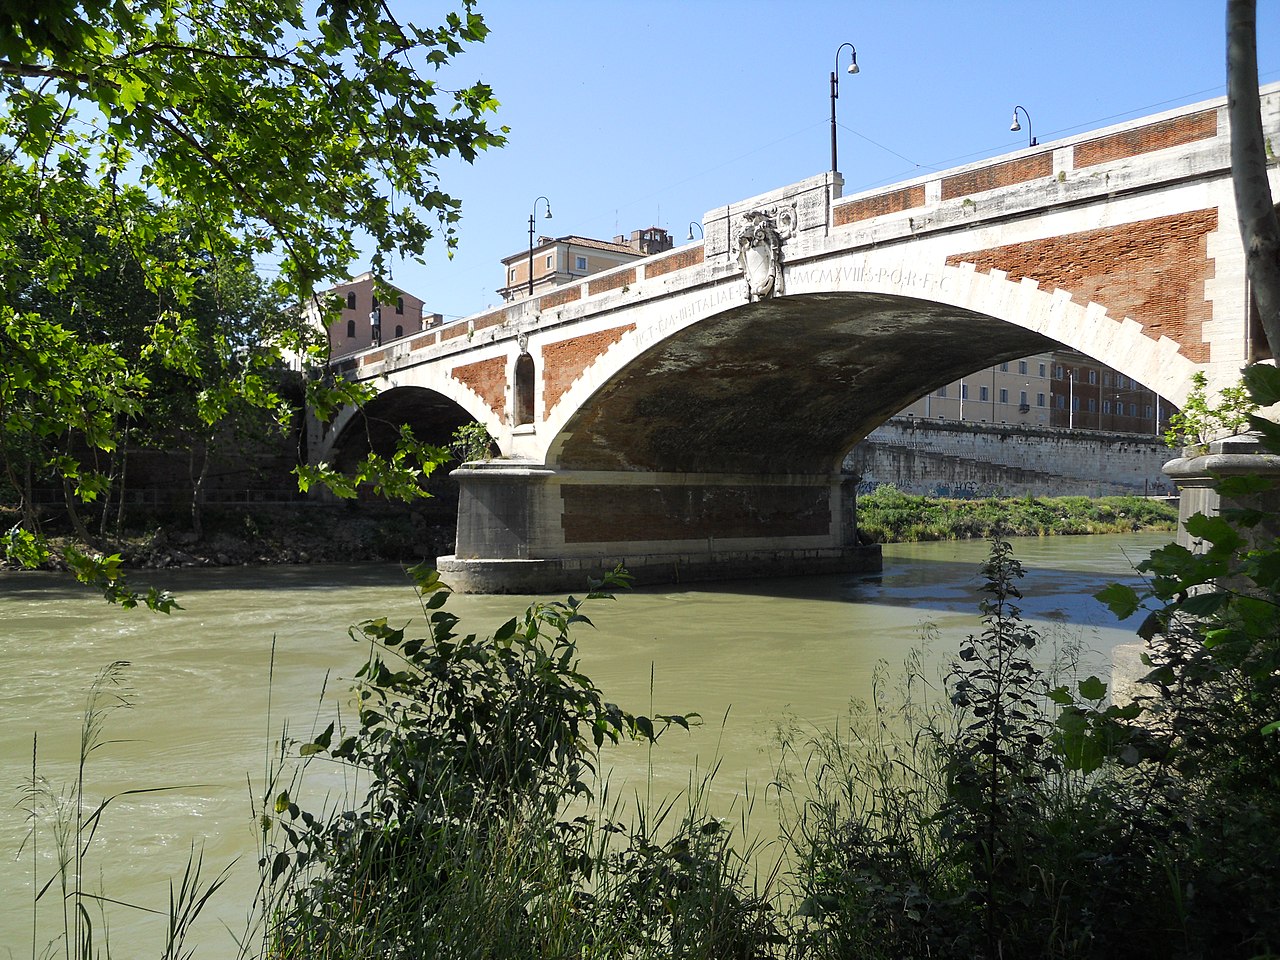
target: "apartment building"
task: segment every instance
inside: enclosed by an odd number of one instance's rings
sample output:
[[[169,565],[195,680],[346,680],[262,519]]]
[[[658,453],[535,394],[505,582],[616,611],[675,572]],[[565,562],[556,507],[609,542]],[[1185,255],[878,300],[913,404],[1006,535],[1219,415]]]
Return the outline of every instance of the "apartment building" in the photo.
[[[986,423],[1097,430],[1108,432],[1160,435],[1168,428],[1168,418],[1177,410],[1144,385],[1083,354],[1065,348],[1002,363],[944,385],[902,410],[898,415]]]
[[[376,283],[373,273],[365,273],[336,285],[321,295],[334,298],[340,306],[340,316],[329,324],[328,331],[332,358],[346,355],[413,334],[443,322],[441,314],[427,312],[421,299],[395,287],[391,287],[392,295],[381,301],[375,289]]]
[[[629,236],[619,235],[608,241],[573,235],[558,237],[540,236],[532,249],[510,255],[502,260],[505,283],[496,290],[505,302],[512,301],[533,294],[542,294],[553,288],[673,248],[673,241],[666,229],[650,227],[643,230],[634,230]],[[532,288],[529,280],[532,266]]]

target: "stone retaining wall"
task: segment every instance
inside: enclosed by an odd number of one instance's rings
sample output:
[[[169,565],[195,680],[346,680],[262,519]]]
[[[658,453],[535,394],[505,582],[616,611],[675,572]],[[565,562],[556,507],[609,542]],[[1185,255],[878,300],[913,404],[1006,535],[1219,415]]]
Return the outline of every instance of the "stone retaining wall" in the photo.
[[[888,482],[909,493],[954,496],[1026,495],[1045,496],[1071,495],[1166,494],[1175,492],[1161,467],[1175,455],[1159,438],[1142,435],[931,420],[903,417],[887,421],[853,449],[844,462],[846,469],[862,477],[860,489],[866,491]]]

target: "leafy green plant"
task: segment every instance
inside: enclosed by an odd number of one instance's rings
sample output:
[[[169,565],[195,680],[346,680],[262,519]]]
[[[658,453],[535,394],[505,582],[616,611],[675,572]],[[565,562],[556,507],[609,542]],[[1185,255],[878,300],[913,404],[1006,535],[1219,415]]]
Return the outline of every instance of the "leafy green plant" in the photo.
[[[1048,740],[1049,724],[1041,707],[1048,690],[1042,673],[1030,657],[1041,635],[1023,620],[1017,602],[1023,597],[1016,583],[1025,573],[1007,541],[995,540],[983,568],[983,632],[962,645],[949,682],[950,700],[960,713],[957,736],[946,745],[947,800],[941,811],[945,830],[969,860],[970,874],[983,890],[981,902],[986,956],[1002,956],[1024,876],[1018,862],[1025,837],[1021,828],[1039,813],[1042,786],[1059,765]]]
[[[264,826],[279,828],[263,850],[264,882],[276,889],[266,948],[274,956],[449,956],[455,943],[503,945],[503,956],[525,955],[548,924],[562,930],[572,919],[570,906],[601,860],[591,849],[590,821],[563,816],[569,802],[590,803],[595,793],[596,752],[603,744],[633,738],[654,742],[668,725],[689,726],[689,716],[636,716],[609,702],[579,669],[571,627],[590,624],[583,603],[612,597],[608,590],[625,582],[625,574],[615,570],[585,598],[536,604],[486,638],[456,633],[458,618],[443,609],[449,592],[433,570],[414,568],[427,628],[418,636],[381,618],[363,623],[350,633],[369,653],[357,676],[358,718],[349,731],[332,724],[300,751],[307,759],[330,758],[352,773],[364,787],[349,808],[322,815],[303,810],[289,789],[280,790],[264,804]]]
[[[458,461],[464,463],[491,459],[493,439],[484,425],[475,420],[457,427],[453,435],[450,449]]]
[[[1249,424],[1251,416],[1258,406],[1251,398],[1244,382],[1221,389],[1217,404],[1211,404],[1207,395],[1207,375],[1201,371],[1192,375],[1192,389],[1180,411],[1171,415],[1164,440],[1172,448],[1205,443],[1219,435],[1232,435],[1238,433]]]

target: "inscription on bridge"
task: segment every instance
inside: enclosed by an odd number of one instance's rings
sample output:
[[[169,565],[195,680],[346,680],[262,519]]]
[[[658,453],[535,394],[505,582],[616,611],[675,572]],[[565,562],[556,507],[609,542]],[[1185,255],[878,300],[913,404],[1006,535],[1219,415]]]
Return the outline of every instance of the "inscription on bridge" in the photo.
[[[888,288],[898,292],[909,290],[929,295],[945,295],[950,293],[951,277],[942,271],[921,270],[904,264],[898,265],[872,264],[864,257],[861,262],[836,266],[799,267],[790,272],[789,277],[793,286],[823,290],[848,289],[866,286]]]
[[[636,330],[631,338],[637,349],[642,350],[675,330],[723,308],[726,304],[746,302],[741,289],[736,282],[726,282],[717,287],[686,300],[679,307],[660,314],[654,322]]]

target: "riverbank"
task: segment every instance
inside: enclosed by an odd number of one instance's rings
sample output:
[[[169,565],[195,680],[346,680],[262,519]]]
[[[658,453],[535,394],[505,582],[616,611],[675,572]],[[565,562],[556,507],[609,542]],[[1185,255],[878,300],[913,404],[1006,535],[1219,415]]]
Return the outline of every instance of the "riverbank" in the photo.
[[[1126,496],[1091,498],[1081,496],[998,498],[963,500],[937,498],[908,494],[886,484],[857,499],[859,533],[873,542],[885,543],[971,539],[995,537],[1104,534],[1176,530],[1178,511],[1176,500]]]
[[[53,555],[45,569],[64,569],[60,556],[66,545],[108,554],[118,553],[126,567],[151,569],[216,566],[347,563],[384,561],[413,564],[453,552],[456,522],[453,515],[432,505],[426,508],[405,505],[341,503],[205,507],[201,537],[191,533],[189,519],[161,512],[147,517],[119,536],[108,536],[86,546],[51,524],[47,531]],[[18,521],[15,513],[0,510],[0,529],[7,529]]]
[[[456,530],[453,512],[432,502],[427,507],[369,503],[206,506],[201,537],[190,532],[187,517],[158,513],[140,520],[139,525],[118,537],[105,537],[87,547],[97,552],[120,555],[127,568],[146,568],[341,563],[383,561],[411,564],[453,553]],[[974,539],[1002,536],[1081,535],[1176,530],[1177,502],[1133,497],[992,498],[977,500],[952,500],[907,494],[887,485],[858,499],[858,531],[870,541],[882,543]],[[76,542],[53,525],[47,531],[55,555],[46,568],[61,569],[61,549]],[[0,530],[17,523],[16,513],[0,509]]]

